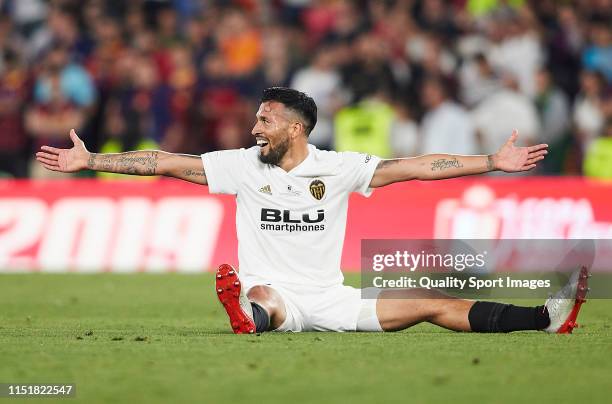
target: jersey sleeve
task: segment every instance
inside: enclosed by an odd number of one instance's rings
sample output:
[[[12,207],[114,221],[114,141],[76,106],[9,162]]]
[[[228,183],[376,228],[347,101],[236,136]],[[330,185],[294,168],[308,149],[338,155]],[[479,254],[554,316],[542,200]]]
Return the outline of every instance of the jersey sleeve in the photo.
[[[231,194],[235,195],[238,193],[242,179],[244,160],[241,149],[237,150],[227,150],[210,152],[201,155],[202,160],[210,193],[215,194]]]
[[[347,183],[349,192],[356,192],[364,196],[369,197],[373,191],[369,186],[377,166],[381,159],[379,157],[364,153],[350,152],[343,152],[343,167],[342,171]]]

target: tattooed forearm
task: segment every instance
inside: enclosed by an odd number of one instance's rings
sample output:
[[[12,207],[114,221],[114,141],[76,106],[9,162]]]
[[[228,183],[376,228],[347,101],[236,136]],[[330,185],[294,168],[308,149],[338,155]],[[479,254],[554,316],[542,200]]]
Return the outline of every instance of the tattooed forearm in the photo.
[[[184,175],[188,177],[205,177],[205,173],[204,170],[199,170],[185,169],[183,172]]]
[[[492,157],[492,155],[488,155],[487,158],[487,169],[491,171],[495,170],[494,169],[493,155]]]
[[[98,154],[94,153],[90,153],[87,164],[87,168],[92,169],[94,169],[95,161],[95,156]]]
[[[143,175],[157,175],[158,155],[159,151],[137,151],[133,152],[110,154],[101,154],[91,153],[87,165],[89,169],[100,171],[128,174]]]
[[[441,171],[450,168],[462,168],[463,164],[456,158],[449,159],[443,158],[442,159],[438,159],[431,162],[431,171]]]
[[[379,162],[376,170],[370,184],[371,187],[379,187],[402,181],[417,180],[439,180],[444,179],[484,173],[495,169],[494,156],[477,155],[427,154],[418,157],[383,160]]]

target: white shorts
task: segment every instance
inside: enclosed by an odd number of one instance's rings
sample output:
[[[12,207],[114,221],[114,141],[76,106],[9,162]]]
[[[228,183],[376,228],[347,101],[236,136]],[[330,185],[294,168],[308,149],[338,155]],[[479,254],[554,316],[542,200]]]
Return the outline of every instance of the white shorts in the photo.
[[[286,318],[282,325],[273,331],[288,332],[317,331],[331,331],[335,332],[356,331],[375,332],[383,331],[376,315],[376,306],[378,290],[365,290],[369,299],[362,299],[361,294],[362,290],[343,285],[319,289],[312,289],[305,291],[303,287],[298,291],[288,287],[271,284],[264,284],[279,293],[285,303],[286,313]]]

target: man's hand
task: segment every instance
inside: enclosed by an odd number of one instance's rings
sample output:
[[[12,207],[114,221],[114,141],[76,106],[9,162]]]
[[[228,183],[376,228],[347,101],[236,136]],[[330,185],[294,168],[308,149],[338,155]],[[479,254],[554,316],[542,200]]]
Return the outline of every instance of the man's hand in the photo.
[[[506,143],[501,147],[497,153],[489,157],[490,165],[492,170],[499,170],[507,172],[518,172],[531,170],[536,167],[536,163],[544,158],[547,153],[548,144],[540,144],[528,147],[516,147],[514,144],[518,137],[518,131],[514,130]]]
[[[46,168],[53,171],[66,172],[73,172],[85,169],[89,169],[95,171],[144,176],[162,175],[181,179],[194,183],[207,185],[207,180],[201,157],[197,155],[176,154],[155,150],[130,151],[119,153],[106,153],[100,154],[88,152],[80,138],[76,135],[75,130],[70,130],[70,137],[74,145],[72,149],[60,149],[42,145],[41,151],[36,154],[36,159]]]
[[[441,154],[430,154],[411,158],[380,160],[369,186],[374,188],[388,185],[396,182],[414,180],[437,180],[484,173],[496,170],[501,170],[507,172],[514,172],[527,171],[533,169],[538,161],[542,160],[547,153],[548,145],[544,144],[528,147],[516,147],[514,143],[518,137],[518,133],[515,129],[510,138],[495,155],[476,155],[472,156]]]
[[[36,159],[46,168],[53,171],[66,172],[75,172],[87,168],[87,164],[90,154],[87,150],[83,142],[72,129],[70,132],[70,137],[74,145],[72,149],[60,149],[48,146],[42,146],[40,151],[36,153]]]

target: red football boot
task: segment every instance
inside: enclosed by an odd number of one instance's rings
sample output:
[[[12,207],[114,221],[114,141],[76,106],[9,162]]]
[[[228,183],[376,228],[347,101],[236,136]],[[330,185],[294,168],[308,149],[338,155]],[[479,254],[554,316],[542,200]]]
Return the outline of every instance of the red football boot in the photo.
[[[255,333],[255,324],[253,320],[253,313],[251,304],[242,288],[237,272],[231,265],[223,264],[218,267],[216,274],[216,290],[218,298],[226,311],[230,321],[230,324],[235,334],[250,334]]]

